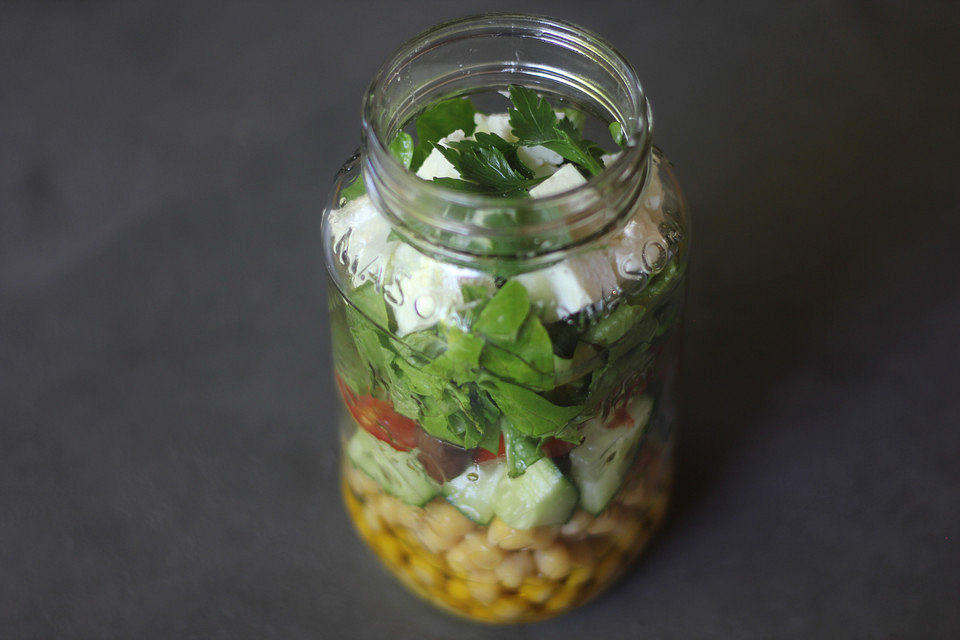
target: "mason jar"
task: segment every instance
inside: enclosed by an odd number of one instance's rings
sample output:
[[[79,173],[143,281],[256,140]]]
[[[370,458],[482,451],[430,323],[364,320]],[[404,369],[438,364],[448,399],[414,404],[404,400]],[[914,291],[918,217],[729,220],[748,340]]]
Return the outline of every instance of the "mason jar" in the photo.
[[[651,139],[651,111],[633,67],[605,40],[573,24],[537,16],[492,13],[435,26],[401,46],[376,74],[362,101],[362,147],[339,171],[324,216],[323,243],[328,271],[334,371],[339,395],[343,495],[348,513],[361,537],[399,580],[431,603],[461,616],[492,623],[526,622],[555,615],[583,603],[611,584],[641,551],[663,519],[672,484],[678,335],[689,243],[687,209],[673,170]],[[604,168],[575,186],[545,195],[499,197],[462,191],[417,176],[392,151],[391,142],[433,104],[460,97],[496,96],[513,85],[533,90],[561,114],[571,108],[620,133],[620,151],[605,156]]]

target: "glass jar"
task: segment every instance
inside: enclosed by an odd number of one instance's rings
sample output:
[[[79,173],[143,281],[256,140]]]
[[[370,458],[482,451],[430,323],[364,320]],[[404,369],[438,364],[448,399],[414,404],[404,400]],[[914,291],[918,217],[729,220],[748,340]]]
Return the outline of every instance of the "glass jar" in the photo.
[[[329,276],[334,365],[341,406],[343,496],[356,529],[389,569],[412,590],[448,611],[488,623],[524,622],[552,616],[583,603],[613,582],[641,551],[664,516],[673,476],[674,398],[679,318],[683,302],[688,243],[686,206],[670,164],[652,144],[650,108],[632,66],[608,43],[579,27],[544,17],[496,13],[441,24],[404,44],[375,76],[363,100],[362,148],[340,170],[324,218],[323,240]],[[392,155],[389,142],[423,110],[441,100],[506,89],[511,84],[533,89],[559,109],[572,106],[606,123],[620,123],[622,150],[584,184],[546,197],[497,197],[454,190],[418,177]]]

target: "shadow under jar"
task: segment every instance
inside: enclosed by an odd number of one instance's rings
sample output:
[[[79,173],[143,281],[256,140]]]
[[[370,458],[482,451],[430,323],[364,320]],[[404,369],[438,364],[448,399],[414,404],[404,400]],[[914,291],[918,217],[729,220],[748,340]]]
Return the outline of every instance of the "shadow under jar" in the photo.
[[[347,510],[362,537],[400,581],[435,605],[468,618],[493,623],[527,622],[559,614],[584,602],[612,583],[640,552],[663,517],[672,482],[678,326],[683,299],[688,246],[686,205],[668,161],[652,144],[649,106],[632,67],[610,44],[577,26],[541,17],[497,13],[441,24],[406,43],[381,67],[364,96],[362,146],[340,171],[324,219],[323,241],[329,277],[335,375],[341,399],[342,481]],[[442,133],[446,142],[490,131],[512,139],[506,91],[511,85],[529,88],[580,127],[587,118],[622,134],[616,152],[595,156],[603,168],[591,174],[540,150],[538,173],[578,172],[558,193],[500,196],[462,191],[419,177],[410,168],[410,148],[398,142],[419,116],[442,101],[459,100],[459,132],[415,128],[421,139]],[[473,114],[462,98],[493,104],[492,115]],[[414,152],[414,167],[430,163],[428,146]],[[532,166],[538,152],[523,150]]]

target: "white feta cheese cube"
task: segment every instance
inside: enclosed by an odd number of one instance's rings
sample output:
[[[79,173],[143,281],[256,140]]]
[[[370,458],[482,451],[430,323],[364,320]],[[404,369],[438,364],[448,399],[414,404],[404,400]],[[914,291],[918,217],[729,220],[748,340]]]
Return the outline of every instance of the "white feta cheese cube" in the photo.
[[[488,276],[464,267],[442,262],[420,252],[409,245],[400,242],[390,257],[390,282],[399,283],[399,295],[385,296],[392,309],[397,325],[397,336],[402,336],[431,327],[441,321],[447,320],[463,303],[461,282],[487,283],[493,289],[493,280]]]
[[[532,170],[537,177],[548,176],[556,171],[556,167],[563,162],[563,157],[553,151],[542,146],[535,146],[533,147],[520,147],[517,152],[521,161]]]
[[[642,205],[650,211],[659,211],[663,201],[663,186],[657,173],[657,167],[653,165],[643,196]]]
[[[479,132],[488,133],[493,133],[510,142],[518,140],[512,133],[512,127],[509,122],[509,115],[506,113],[488,114],[474,113],[474,120],[476,127],[474,135]]]
[[[516,278],[526,288],[531,301],[542,309],[545,318],[549,321],[563,318],[599,301],[604,298],[619,291],[617,276],[609,253],[605,251],[593,251],[588,253],[572,257],[547,268],[520,275]]]
[[[586,180],[572,163],[563,166],[549,178],[530,190],[530,196],[535,198],[544,197],[557,194],[569,190],[585,183]]]
[[[618,158],[622,153],[618,151],[610,154],[603,154],[600,158],[603,163],[605,167],[607,167]]]
[[[417,171],[416,175],[422,179],[427,180],[431,180],[436,177],[441,177],[460,178],[459,174],[453,166],[443,155],[440,151],[434,148],[427,157]],[[446,147],[449,142],[455,142],[462,141],[465,137],[464,131],[458,129],[447,136],[438,141],[439,144]]]

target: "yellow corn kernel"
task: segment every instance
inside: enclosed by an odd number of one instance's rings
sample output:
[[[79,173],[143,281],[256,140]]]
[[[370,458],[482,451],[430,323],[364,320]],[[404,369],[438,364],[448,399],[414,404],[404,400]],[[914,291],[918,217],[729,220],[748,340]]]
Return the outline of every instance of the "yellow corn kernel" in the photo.
[[[421,584],[429,588],[436,587],[442,583],[443,577],[439,570],[428,560],[420,556],[411,556],[409,563],[413,577]]]
[[[539,577],[533,576],[525,580],[519,589],[519,595],[534,604],[541,604],[549,598],[556,588],[556,583]]]
[[[566,580],[565,584],[570,587],[578,587],[589,581],[592,576],[592,571],[581,567],[577,567],[572,569]]]
[[[468,600],[472,597],[466,581],[462,579],[454,577],[448,578],[447,587],[447,593],[454,601],[463,602]]]
[[[488,605],[495,601],[500,594],[501,591],[495,575],[492,571],[476,570],[471,572],[467,582],[468,589],[472,598],[483,604]]]
[[[545,549],[536,550],[534,553],[534,559],[540,574],[549,579],[559,580],[565,577],[571,571],[571,562],[570,555],[566,547],[561,543],[556,543]]]
[[[498,518],[494,518],[488,527],[487,536],[488,541],[499,546],[500,548],[508,550],[531,549],[546,548],[557,538],[559,527],[546,526],[523,530],[514,529]]]
[[[508,589],[517,589],[526,577],[530,576],[535,571],[535,567],[532,555],[529,551],[518,551],[507,555],[499,565],[495,567],[495,572],[501,584]]]
[[[504,622],[510,622],[515,621],[525,614],[529,609],[529,604],[521,598],[514,596],[502,596],[490,605],[490,610],[497,620]]]
[[[373,546],[388,563],[398,565],[403,563],[405,554],[397,540],[389,534],[385,533],[381,533],[371,539]]]

